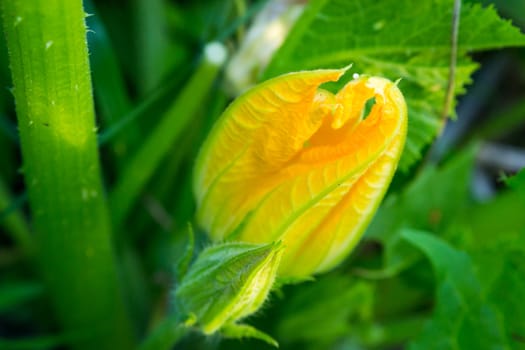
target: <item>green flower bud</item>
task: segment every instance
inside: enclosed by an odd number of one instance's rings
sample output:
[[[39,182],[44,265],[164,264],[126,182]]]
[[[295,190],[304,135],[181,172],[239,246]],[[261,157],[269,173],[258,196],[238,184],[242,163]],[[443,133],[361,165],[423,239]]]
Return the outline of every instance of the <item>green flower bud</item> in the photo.
[[[187,318],[186,324],[195,324],[206,334],[214,333],[224,327],[229,327],[245,317],[257,311],[265,300],[273,284],[282,253],[281,244],[277,243],[258,245],[243,243],[224,243],[205,249],[199,256],[175,291],[175,302],[179,312]]]

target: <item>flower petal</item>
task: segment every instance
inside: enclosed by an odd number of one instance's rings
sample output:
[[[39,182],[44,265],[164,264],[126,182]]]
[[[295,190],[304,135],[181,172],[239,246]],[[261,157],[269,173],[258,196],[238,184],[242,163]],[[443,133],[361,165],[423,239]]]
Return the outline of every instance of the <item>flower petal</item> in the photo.
[[[365,89],[369,93],[362,94],[360,101],[352,100],[348,108],[356,106],[360,110],[370,96],[375,96],[376,103],[367,119],[358,123],[341,143],[318,145],[304,150],[297,160],[281,171],[294,173],[288,180],[281,183],[261,201],[243,227],[238,240],[252,242],[267,242],[282,238],[286,250],[280,270],[281,275],[301,276],[312,272],[326,269],[337,263],[354,246],[379,204],[395,170],[404,142],[406,131],[406,107],[401,94],[394,84],[384,79],[367,78],[361,81],[348,84],[345,89]],[[346,111],[346,115],[352,115],[354,111]]]
[[[242,96],[228,108],[201,151],[196,168],[195,190],[199,206],[198,219],[201,225],[215,240],[227,238],[254,243],[262,243],[282,240],[286,251],[279,272],[282,276],[301,277],[330,268],[339,262],[354,247],[383,197],[397,165],[406,137],[406,106],[402,95],[395,84],[383,78],[363,76],[348,83],[336,95],[318,88],[321,83],[339,78],[345,70],[321,70],[317,71],[293,73],[270,80]],[[364,115],[370,101],[374,103],[368,115]]]
[[[346,70],[339,70],[320,70],[287,74],[265,82],[239,98],[228,108],[212,131],[201,151],[195,168],[194,190],[196,194],[199,208],[198,217],[201,224],[215,239],[223,237],[236,227],[242,219],[265,194],[268,188],[278,183],[278,179],[266,179],[277,172],[301,150],[304,142],[318,129],[322,119],[313,117],[308,119],[320,84],[329,81],[336,81]]]

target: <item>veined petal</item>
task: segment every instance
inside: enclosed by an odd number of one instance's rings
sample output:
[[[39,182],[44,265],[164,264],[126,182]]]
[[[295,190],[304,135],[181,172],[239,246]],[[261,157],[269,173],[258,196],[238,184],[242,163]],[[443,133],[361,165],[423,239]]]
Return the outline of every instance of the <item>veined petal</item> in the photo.
[[[326,143],[317,142],[315,147],[305,149],[289,167],[282,170],[295,175],[281,183],[260,202],[243,227],[238,240],[252,242],[266,242],[278,239],[283,241],[286,251],[280,269],[280,275],[300,276],[328,268],[336,264],[357,242],[380,202],[395,170],[404,142],[406,131],[406,109],[403,98],[395,85],[387,80],[374,78],[366,78],[349,84],[344,89],[366,88],[369,92],[362,95],[363,101],[351,101],[360,111],[369,97],[374,96],[377,102],[367,119],[354,126],[353,118],[347,118],[352,124],[347,126],[351,130],[340,143],[331,144],[338,133],[331,138],[325,136]],[[353,110],[346,113],[352,116]]]
[[[290,236],[292,231],[285,233],[284,242],[294,242],[286,247],[289,248],[281,266],[280,275],[301,276],[326,271],[340,263],[356,245],[382,199],[395,170],[403,140],[397,140],[386,154],[382,156],[359,177],[351,186],[350,190],[344,195],[339,198],[339,202],[332,207],[329,212],[320,219],[315,226],[306,227],[303,231],[302,240],[297,240],[297,237]]]
[[[349,83],[335,95],[318,87],[321,83],[339,78],[345,70],[325,70],[289,74],[266,82],[237,100],[225,113],[201,152],[196,169],[195,190],[199,205],[198,218],[201,225],[215,239],[233,238],[240,241],[258,243],[282,240],[285,251],[279,272],[282,276],[301,277],[328,269],[340,262],[355,245],[379,204],[394,173],[405,141],[407,120],[405,100],[395,84],[382,78],[364,76]],[[367,116],[364,111],[369,102],[375,102]]]
[[[200,152],[195,169],[194,189],[199,207],[198,217],[201,224],[215,238],[221,238],[233,230],[266,192],[280,182],[274,175],[303,148],[304,141],[317,131],[322,121],[322,117],[315,117],[316,112],[312,111],[313,118],[308,117],[312,109],[317,106],[314,102],[318,86],[325,82],[338,80],[346,69],[339,70],[320,70],[287,74],[268,81],[251,90],[231,104],[214,128]]]

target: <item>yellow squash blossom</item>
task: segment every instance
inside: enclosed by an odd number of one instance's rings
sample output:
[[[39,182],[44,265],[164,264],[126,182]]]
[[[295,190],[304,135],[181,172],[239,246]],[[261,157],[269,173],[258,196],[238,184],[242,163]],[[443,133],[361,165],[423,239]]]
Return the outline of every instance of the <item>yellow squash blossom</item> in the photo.
[[[348,83],[335,95],[318,87],[325,82],[336,81],[344,74],[345,69],[305,71],[283,75],[260,84],[235,100],[228,108],[214,127],[200,152],[195,169],[194,190],[197,199],[199,223],[215,241],[232,240],[253,243],[282,241],[285,248],[278,274],[285,277],[303,277],[330,269],[341,261],[355,246],[379,204],[395,171],[406,137],[407,118],[405,101],[396,84],[384,78],[363,76],[357,77]],[[368,115],[363,115],[368,100],[373,100],[374,104]]]

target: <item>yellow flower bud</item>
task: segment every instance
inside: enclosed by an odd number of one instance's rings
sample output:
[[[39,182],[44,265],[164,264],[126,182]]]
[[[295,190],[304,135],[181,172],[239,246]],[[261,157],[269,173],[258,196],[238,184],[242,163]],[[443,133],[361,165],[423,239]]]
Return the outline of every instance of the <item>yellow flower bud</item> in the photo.
[[[349,82],[335,95],[318,87],[325,82],[338,80],[346,69],[308,71],[286,74],[260,84],[235,100],[228,108],[214,127],[200,152],[195,169],[194,190],[197,199],[199,223],[214,240],[235,240],[253,243],[265,243],[279,240],[283,242],[284,253],[278,274],[287,277],[303,277],[330,269],[341,261],[357,243],[380,202],[395,171],[406,137],[407,118],[405,101],[396,84],[384,78],[360,76]],[[364,112],[368,100],[374,100],[374,104],[367,116]]]

